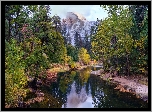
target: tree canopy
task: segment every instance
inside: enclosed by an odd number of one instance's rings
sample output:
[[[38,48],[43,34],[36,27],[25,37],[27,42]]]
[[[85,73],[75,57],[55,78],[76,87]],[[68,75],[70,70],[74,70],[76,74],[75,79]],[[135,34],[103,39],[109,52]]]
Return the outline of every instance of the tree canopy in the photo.
[[[76,63],[78,62],[82,65],[89,65],[91,59],[95,59],[103,62],[104,71],[108,71],[112,68],[117,71],[118,71],[119,75],[125,74],[126,75],[137,74],[141,74],[148,75],[148,5],[99,5],[108,12],[108,17],[100,21],[97,19],[95,26],[90,29],[91,34],[86,36],[82,38],[78,32],[75,32],[74,41],[75,39],[75,46],[70,44],[68,38],[65,34],[65,26],[62,26],[61,22],[61,18],[57,15],[52,15],[50,5],[5,5],[5,101],[5,105],[13,107],[18,107],[19,103],[21,99],[25,98],[28,92],[27,84],[29,77],[33,77],[38,78],[38,76],[49,68],[52,68],[51,63],[56,63],[69,66],[73,69],[76,68]],[[67,79],[66,75],[61,77],[61,81],[59,85],[63,93],[65,93],[68,86],[66,81]],[[90,76],[88,72],[84,76],[80,74],[83,83],[87,82]],[[69,82],[72,83],[76,75],[76,71],[72,71]],[[44,72],[44,77],[46,75]]]

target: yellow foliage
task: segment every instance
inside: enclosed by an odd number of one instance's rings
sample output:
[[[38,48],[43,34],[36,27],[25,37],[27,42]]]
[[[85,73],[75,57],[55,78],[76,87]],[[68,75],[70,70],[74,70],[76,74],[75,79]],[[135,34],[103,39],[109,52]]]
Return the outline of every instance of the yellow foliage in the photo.
[[[78,57],[79,57],[79,61],[84,63],[85,64],[89,64],[90,60],[90,55],[88,54],[86,49],[82,48],[79,50]]]

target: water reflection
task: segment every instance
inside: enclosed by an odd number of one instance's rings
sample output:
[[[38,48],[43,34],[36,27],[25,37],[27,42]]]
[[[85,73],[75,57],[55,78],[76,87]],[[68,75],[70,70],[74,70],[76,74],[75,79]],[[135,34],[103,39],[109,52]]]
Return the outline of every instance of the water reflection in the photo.
[[[75,80],[71,86],[71,90],[70,93],[67,97],[67,100],[66,105],[62,105],[62,108],[92,108],[95,106],[91,103],[93,102],[91,94],[89,94],[87,95],[85,88],[86,87],[82,87],[82,88],[79,94],[76,93]]]
[[[144,108],[149,106],[145,103],[144,103],[139,99],[137,99],[133,96],[127,93],[120,93],[119,91],[112,89],[115,87],[110,84],[102,80],[98,77],[94,75],[90,75],[91,67],[89,67],[85,69],[80,71],[71,71],[64,73],[59,73],[58,76],[57,82],[52,83],[50,86],[51,87],[42,87],[41,90],[46,92],[48,97],[53,97],[50,99],[54,98],[49,103],[45,101],[39,104],[47,105],[44,107],[48,106],[48,104],[54,104],[49,106],[49,108],[142,108],[140,107]],[[31,108],[37,107],[39,106],[34,106]],[[55,104],[53,103],[56,102]]]

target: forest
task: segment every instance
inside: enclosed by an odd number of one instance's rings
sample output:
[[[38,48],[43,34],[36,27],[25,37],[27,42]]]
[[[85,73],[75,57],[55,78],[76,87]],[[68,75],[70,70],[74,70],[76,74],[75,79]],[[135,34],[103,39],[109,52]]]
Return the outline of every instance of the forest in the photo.
[[[87,66],[96,65],[99,63],[103,63],[103,70],[107,72],[111,70],[111,69],[116,71],[118,76],[123,76],[142,75],[148,77],[148,5],[100,5],[101,8],[105,9],[108,13],[108,17],[100,21],[95,27],[91,29],[91,35],[85,37],[85,42],[81,42],[81,40],[78,32],[75,33],[75,46],[67,42],[68,37],[65,36],[65,29],[62,28],[61,22],[61,18],[57,15],[51,15],[51,9],[49,5],[5,5],[5,108],[14,108],[19,107],[19,103],[21,99],[25,99],[30,90],[28,87],[30,78],[34,78],[34,80],[43,79],[45,83],[46,76],[47,77],[54,77],[50,75],[55,75],[56,72],[70,71],[79,69],[83,66]],[[48,74],[48,69],[49,71],[50,76]]]

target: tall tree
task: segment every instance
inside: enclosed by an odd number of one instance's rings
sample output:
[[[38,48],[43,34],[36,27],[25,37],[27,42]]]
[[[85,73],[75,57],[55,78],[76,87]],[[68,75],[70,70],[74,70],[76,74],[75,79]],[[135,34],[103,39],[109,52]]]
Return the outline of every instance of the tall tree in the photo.
[[[105,19],[99,27],[96,36],[93,37],[92,42],[93,51],[97,57],[98,58],[102,60],[104,64],[104,68],[107,69],[109,69],[109,67],[114,66],[114,68],[118,71],[123,69],[122,67],[126,62],[126,66],[127,72],[126,72],[129,76],[129,63],[130,63],[128,58],[130,54],[132,46],[132,37],[133,36],[129,35],[129,30],[132,24],[130,13],[128,8],[120,5],[109,5],[107,6],[103,5],[102,7],[108,10],[109,15],[108,18]],[[125,57],[125,61],[126,60],[123,64],[120,64],[118,58],[120,59],[120,57]]]
[[[33,14],[31,13],[35,10],[36,6],[32,6],[20,5],[6,5],[5,8],[5,24],[6,30],[5,30],[6,32],[5,33],[6,37],[4,37],[8,40],[13,37],[14,38],[16,38],[21,41],[23,40],[22,36],[21,29],[25,23],[28,23],[28,19],[30,14]]]
[[[141,73],[147,74],[146,71],[148,71],[148,65],[147,67],[148,61],[148,5],[132,5],[130,6],[129,7],[130,11],[132,15],[132,18],[133,24],[130,30],[130,32],[132,35],[134,41],[133,42],[134,46],[131,55],[132,53],[131,60],[135,60],[132,63],[132,71],[136,73],[136,72]]]

